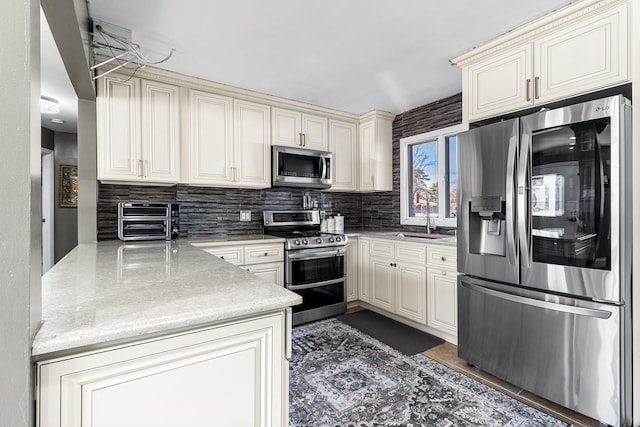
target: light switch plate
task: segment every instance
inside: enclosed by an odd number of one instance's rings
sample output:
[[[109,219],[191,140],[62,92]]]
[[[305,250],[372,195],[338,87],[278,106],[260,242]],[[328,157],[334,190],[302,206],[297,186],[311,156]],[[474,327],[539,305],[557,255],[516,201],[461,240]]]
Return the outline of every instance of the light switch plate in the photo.
[[[251,220],[251,211],[240,210],[240,221],[243,222],[250,222]]]

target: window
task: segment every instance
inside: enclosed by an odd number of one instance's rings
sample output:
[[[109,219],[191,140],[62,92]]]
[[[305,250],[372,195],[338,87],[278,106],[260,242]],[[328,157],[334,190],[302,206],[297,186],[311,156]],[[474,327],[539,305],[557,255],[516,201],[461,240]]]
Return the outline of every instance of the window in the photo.
[[[400,139],[401,199],[401,224],[410,225],[426,225],[428,218],[433,226],[456,227],[458,181],[456,135],[463,130],[462,124],[430,132]]]

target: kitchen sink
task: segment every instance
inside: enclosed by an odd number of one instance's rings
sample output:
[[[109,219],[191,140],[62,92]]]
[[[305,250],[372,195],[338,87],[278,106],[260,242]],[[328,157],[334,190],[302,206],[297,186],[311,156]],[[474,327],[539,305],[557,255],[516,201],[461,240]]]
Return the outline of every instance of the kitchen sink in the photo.
[[[450,235],[436,234],[421,233],[413,232],[383,232],[378,235],[389,236],[403,238],[407,238],[430,239],[441,239],[443,238],[454,237]]]

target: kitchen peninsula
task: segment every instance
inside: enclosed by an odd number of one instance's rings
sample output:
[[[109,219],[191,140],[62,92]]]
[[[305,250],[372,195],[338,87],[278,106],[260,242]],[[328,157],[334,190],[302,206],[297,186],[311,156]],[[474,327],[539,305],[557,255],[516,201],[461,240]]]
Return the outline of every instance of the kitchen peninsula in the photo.
[[[300,303],[300,297],[192,246],[186,241],[127,243],[115,241],[79,245],[42,278],[43,325],[34,340],[32,352],[38,366],[38,421],[40,426],[85,425],[156,425],[177,424],[200,425],[208,420],[225,421],[224,425],[252,425],[260,419],[260,425],[282,426],[287,416],[287,398],[288,358],[290,354],[290,306]]]

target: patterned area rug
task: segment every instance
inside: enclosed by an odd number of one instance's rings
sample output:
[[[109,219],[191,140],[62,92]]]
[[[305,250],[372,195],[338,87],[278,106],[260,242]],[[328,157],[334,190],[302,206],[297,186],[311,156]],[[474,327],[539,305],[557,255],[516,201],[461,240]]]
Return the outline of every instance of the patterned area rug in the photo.
[[[395,427],[500,426],[517,427],[567,426],[567,424],[526,405],[445,366],[421,354],[406,356],[334,318],[293,328],[293,355],[290,365],[290,413],[291,425],[297,427],[367,427],[382,426]]]

